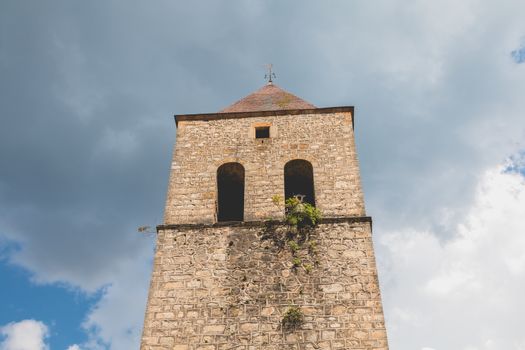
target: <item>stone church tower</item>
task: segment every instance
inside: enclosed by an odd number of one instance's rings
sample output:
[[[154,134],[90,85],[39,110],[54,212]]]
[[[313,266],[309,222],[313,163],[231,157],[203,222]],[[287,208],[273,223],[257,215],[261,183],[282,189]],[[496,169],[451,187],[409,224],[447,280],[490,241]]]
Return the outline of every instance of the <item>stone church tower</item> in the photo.
[[[141,350],[177,350],[336,349],[387,350],[388,346],[372,241],[372,220],[366,216],[354,139],[354,107],[318,108],[271,83],[217,113],[176,115],[176,137],[163,224],[157,227],[157,244],[141,345]],[[294,230],[285,221],[285,209],[278,197],[288,198],[297,194],[304,194],[304,202],[312,204],[322,212],[322,221],[312,228]]]

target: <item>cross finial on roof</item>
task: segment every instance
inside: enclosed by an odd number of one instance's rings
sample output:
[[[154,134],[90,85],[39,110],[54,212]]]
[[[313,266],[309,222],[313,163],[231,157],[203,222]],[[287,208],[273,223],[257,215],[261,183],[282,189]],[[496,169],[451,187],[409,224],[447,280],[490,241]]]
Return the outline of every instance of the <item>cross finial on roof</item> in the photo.
[[[268,72],[269,73],[265,74],[265,79],[268,79],[268,84],[271,85],[272,83],[272,79],[275,78],[276,78],[276,76],[272,71],[273,66],[270,62],[270,64],[266,64],[265,67],[267,68]]]

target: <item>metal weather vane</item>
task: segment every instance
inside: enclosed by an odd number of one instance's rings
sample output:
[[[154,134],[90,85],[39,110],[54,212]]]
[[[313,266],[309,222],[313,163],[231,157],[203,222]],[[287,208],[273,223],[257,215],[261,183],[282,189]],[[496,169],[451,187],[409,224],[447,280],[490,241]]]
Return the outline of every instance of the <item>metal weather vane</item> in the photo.
[[[266,64],[265,66],[269,73],[265,74],[265,79],[268,79],[268,84],[272,84],[273,80],[273,78],[277,78],[276,77],[275,73],[272,72],[273,65],[270,63],[271,64]]]

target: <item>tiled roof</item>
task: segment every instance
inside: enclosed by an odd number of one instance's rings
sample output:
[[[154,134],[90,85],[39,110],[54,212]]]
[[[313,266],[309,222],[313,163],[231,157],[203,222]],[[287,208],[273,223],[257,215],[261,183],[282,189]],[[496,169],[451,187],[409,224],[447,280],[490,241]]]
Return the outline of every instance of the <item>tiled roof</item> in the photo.
[[[264,111],[298,109],[313,109],[317,107],[290,93],[271,83],[269,83],[251,94],[220,111],[219,113],[242,112]]]

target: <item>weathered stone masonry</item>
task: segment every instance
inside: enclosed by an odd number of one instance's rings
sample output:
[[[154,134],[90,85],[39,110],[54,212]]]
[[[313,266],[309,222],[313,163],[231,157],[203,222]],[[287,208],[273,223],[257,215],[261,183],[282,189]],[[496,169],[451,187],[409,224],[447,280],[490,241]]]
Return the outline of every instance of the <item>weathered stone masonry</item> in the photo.
[[[159,227],[159,235],[143,342],[143,349],[387,349],[386,336],[373,251],[369,218],[326,220],[316,228],[311,238],[318,243],[317,264],[309,273],[302,268],[293,269],[290,250],[278,243],[285,226],[274,223],[250,223],[235,225],[187,225]],[[305,316],[305,322],[299,330],[288,332],[281,328],[282,315],[290,305],[299,305]],[[303,251],[302,257],[309,254]]]
[[[331,349],[388,350],[387,340],[372,241],[371,218],[366,216],[353,133],[354,107],[318,108],[270,84],[218,113],[176,116],[177,132],[166,203],[164,224],[157,227],[158,236],[141,346],[141,350],[212,350]],[[312,164],[315,205],[324,213],[322,222],[310,230],[308,240],[292,251],[286,238],[290,228],[282,222],[284,210],[272,203],[272,196],[285,194],[285,164],[296,159],[307,161]],[[240,163],[244,170],[244,197],[243,222],[217,222],[218,194],[217,168],[228,162]],[[298,306],[305,322],[295,329],[283,328],[283,316],[291,306]],[[255,138],[255,127],[269,127],[270,138]]]
[[[184,120],[178,122],[176,146],[174,152],[165,215],[165,223],[215,223],[216,171],[220,165],[227,162],[237,162],[243,165],[246,171],[245,212],[245,221],[261,220],[283,216],[282,211],[276,210],[271,200],[272,196],[284,193],[283,169],[286,162],[295,159],[305,159],[313,165],[317,207],[327,216],[364,216],[364,205],[360,182],[358,161],[355,149],[352,124],[352,109],[348,108],[342,112],[335,112],[331,109],[319,109],[306,111],[302,114],[275,113],[253,117],[237,117],[231,116],[209,120]],[[271,139],[255,139],[252,135],[255,125],[271,124]]]

